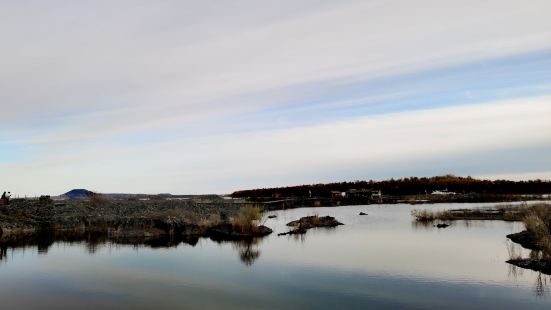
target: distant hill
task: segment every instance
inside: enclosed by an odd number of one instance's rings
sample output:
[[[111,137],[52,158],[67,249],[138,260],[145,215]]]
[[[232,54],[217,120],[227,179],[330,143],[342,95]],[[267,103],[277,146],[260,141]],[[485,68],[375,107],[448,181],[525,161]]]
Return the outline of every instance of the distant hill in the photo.
[[[163,199],[179,199],[195,197],[194,195],[173,195],[169,193],[155,194],[144,194],[122,193],[101,193],[102,196],[109,199],[145,199],[143,198],[156,199],[160,198]],[[96,193],[86,189],[73,189],[61,195],[53,197],[53,199],[63,200],[70,199],[89,199],[90,195]]]
[[[84,189],[73,189],[68,192],[61,195],[61,197],[68,199],[84,199],[89,197],[94,192]]]

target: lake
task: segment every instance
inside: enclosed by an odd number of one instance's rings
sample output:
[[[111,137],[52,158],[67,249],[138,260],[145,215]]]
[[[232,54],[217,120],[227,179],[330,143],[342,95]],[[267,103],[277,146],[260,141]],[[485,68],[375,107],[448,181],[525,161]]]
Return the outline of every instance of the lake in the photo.
[[[177,246],[153,248],[142,245],[120,245],[108,243],[93,246],[85,243],[55,243],[47,248],[34,246],[3,249],[3,256],[0,262],[0,309],[180,309],[184,308],[267,309],[302,309],[306,308],[379,309],[550,309],[551,297],[548,293],[550,278],[532,271],[514,268],[506,263],[510,245],[505,235],[523,230],[523,223],[484,221],[456,222],[446,229],[417,225],[410,214],[411,210],[424,208],[435,210],[491,206],[496,204],[439,204],[414,206],[397,204],[393,205],[346,206],[335,208],[306,208],[268,212],[278,217],[266,220],[265,225],[275,230],[272,235],[252,243],[218,243],[204,238],[194,245],[181,243]],[[313,214],[333,216],[346,225],[330,229],[313,229],[301,236],[276,236],[288,230],[285,223]],[[358,216],[359,212],[367,212],[368,216]],[[515,251],[529,252],[516,246]]]

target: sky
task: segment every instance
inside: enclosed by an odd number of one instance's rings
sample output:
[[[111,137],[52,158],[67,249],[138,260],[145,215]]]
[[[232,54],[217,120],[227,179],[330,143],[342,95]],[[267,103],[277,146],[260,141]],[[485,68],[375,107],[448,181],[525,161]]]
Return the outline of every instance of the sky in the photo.
[[[551,179],[551,1],[546,0],[332,1],[313,0],[151,1],[27,1],[5,0],[0,1],[0,188],[18,195],[61,194],[73,188],[85,188],[99,192],[164,193],[227,193],[242,189],[326,182],[451,174],[496,179]]]

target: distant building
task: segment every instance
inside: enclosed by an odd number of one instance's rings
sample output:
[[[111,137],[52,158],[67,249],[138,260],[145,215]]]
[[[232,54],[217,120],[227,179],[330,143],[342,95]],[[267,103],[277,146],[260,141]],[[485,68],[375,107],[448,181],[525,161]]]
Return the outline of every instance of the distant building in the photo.
[[[446,189],[444,190],[436,190],[431,193],[431,195],[453,195],[457,194],[455,192],[451,192]]]
[[[352,199],[356,198],[369,199],[378,199],[382,198],[382,193],[380,190],[366,189],[350,189],[345,193],[347,197]]]
[[[339,191],[331,191],[331,195],[332,199],[337,200],[339,200],[343,198],[343,196],[341,192]]]

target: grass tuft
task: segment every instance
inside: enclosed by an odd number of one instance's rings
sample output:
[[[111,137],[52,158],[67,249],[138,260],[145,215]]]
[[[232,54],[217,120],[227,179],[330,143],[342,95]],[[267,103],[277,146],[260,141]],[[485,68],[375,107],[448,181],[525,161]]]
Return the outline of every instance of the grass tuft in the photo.
[[[534,234],[538,244],[542,250],[540,254],[542,259],[551,260],[551,206],[544,204],[540,204],[529,207],[523,220],[526,230]]]
[[[231,221],[233,226],[235,230],[240,232],[247,233],[255,232],[258,228],[258,224],[262,218],[262,213],[260,208],[251,205],[247,205],[241,208],[240,208],[236,216]]]

